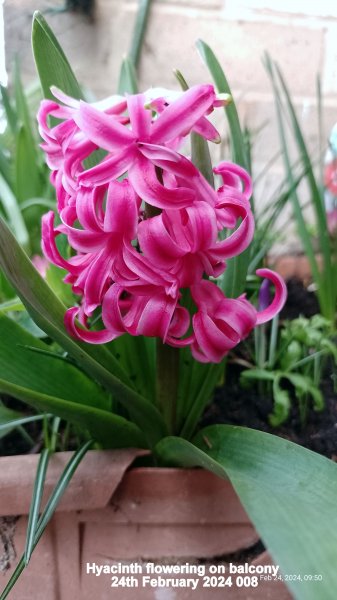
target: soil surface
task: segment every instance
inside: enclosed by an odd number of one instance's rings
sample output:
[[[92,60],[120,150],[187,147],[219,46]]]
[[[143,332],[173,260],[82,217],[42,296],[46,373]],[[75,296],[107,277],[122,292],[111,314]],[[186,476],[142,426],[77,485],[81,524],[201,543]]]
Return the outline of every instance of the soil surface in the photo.
[[[261,396],[252,389],[243,389],[239,385],[241,366],[232,363],[227,370],[227,378],[225,386],[216,390],[213,404],[207,409],[204,415],[202,426],[221,423],[245,426],[255,429],[278,435],[324,455],[337,461],[337,395],[335,390],[336,380],[332,365],[327,368],[322,382],[320,386],[325,399],[325,409],[320,412],[315,411],[309,406],[305,424],[301,422],[297,401],[294,397],[289,417],[285,423],[278,427],[272,427],[269,423],[268,418],[273,409],[273,401],[271,397]],[[294,319],[301,315],[309,317],[319,312],[318,302],[314,292],[307,291],[301,281],[293,279],[287,282],[288,290],[288,300],[281,314],[282,319]]]

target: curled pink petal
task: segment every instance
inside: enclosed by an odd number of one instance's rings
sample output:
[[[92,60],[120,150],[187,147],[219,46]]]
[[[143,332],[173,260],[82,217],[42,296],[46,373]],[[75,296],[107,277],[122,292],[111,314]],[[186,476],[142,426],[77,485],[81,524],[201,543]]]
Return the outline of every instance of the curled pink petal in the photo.
[[[286,301],[287,295],[287,290],[286,285],[282,277],[277,273],[269,269],[260,269],[256,271],[257,275],[268,279],[274,284],[275,288],[275,294],[272,302],[269,307],[257,313],[257,323],[258,325],[266,322],[272,319],[277,313],[281,311]]]
[[[65,314],[64,320],[65,326],[69,334],[73,337],[81,341],[94,344],[103,344],[111,341],[117,337],[117,335],[108,330],[103,330],[99,331],[84,329],[80,328],[76,323],[76,318],[80,312],[80,308],[74,307],[67,310]]]
[[[191,347],[193,357],[202,362],[220,362],[228,352],[250,333],[256,324],[256,309],[243,297],[235,299],[226,298],[221,290],[212,282],[203,280],[199,285],[192,286],[191,291],[193,299],[199,309],[193,316],[192,320],[195,339]]]
[[[207,118],[203,117],[197,121],[192,130],[199,135],[206,139],[215,143],[220,143],[221,139],[220,134],[210,121]]]
[[[231,187],[238,190],[242,192],[243,196],[248,200],[249,200],[252,194],[252,182],[251,178],[245,169],[238,165],[227,161],[222,161],[217,167],[213,169],[214,172],[222,177],[225,186]]]
[[[171,188],[166,188],[158,179],[154,165],[152,164],[141,155],[129,168],[129,180],[138,195],[151,205],[161,209],[181,208],[189,205],[195,200],[195,192],[191,189],[183,187]]]

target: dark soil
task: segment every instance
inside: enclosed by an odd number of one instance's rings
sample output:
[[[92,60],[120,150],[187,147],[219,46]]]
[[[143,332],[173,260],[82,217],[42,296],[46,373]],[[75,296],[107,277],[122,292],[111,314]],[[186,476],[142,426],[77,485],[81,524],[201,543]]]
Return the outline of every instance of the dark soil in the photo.
[[[230,364],[230,368],[227,368],[227,379],[224,386],[216,390],[213,404],[207,410],[203,419],[202,426],[221,423],[245,426],[255,429],[275,434],[304,446],[337,461],[337,395],[334,388],[336,379],[332,366],[327,368],[321,387],[325,400],[325,409],[320,412],[314,411],[309,404],[305,424],[301,420],[297,400],[294,398],[288,420],[278,428],[270,426],[268,418],[273,409],[273,401],[271,397],[261,396],[252,389],[243,389],[239,384],[240,372],[243,368],[236,364]],[[319,312],[318,302],[314,293],[306,290],[302,283],[297,280],[291,280],[287,282],[288,288],[288,299],[280,317],[284,319],[292,319],[301,315],[309,317]]]
[[[286,304],[280,315],[280,319],[295,319],[301,315],[308,318],[313,316],[319,312],[319,304],[315,292],[305,287],[302,281],[296,278],[293,278],[287,281],[287,285],[288,295]]]
[[[321,386],[325,399],[326,407],[322,412],[317,412],[309,407],[306,421],[303,425],[301,421],[297,403],[294,398],[289,418],[283,425],[276,428],[269,425],[268,418],[273,409],[273,402],[271,397],[262,397],[252,390],[246,390],[241,388],[238,383],[241,368],[231,364],[230,372],[231,376],[225,387],[216,389],[214,402],[205,413],[202,425],[204,426],[223,423],[244,426],[274,434],[292,441],[324,455],[337,461],[337,399],[333,389],[333,379],[327,375]]]

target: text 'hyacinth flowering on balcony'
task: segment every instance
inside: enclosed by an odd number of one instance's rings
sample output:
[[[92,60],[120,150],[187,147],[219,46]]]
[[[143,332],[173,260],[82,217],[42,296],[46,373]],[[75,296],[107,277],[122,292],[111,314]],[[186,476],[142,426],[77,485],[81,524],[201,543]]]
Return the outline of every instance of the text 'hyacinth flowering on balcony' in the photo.
[[[177,347],[190,346],[194,357],[201,362],[218,362],[258,324],[270,319],[279,311],[285,300],[285,286],[281,277],[265,268],[256,273],[271,280],[275,287],[275,296],[271,305],[260,312],[243,296],[236,299],[226,298],[220,288],[208,279],[220,276],[226,268],[226,261],[244,251],[253,239],[254,221],[249,202],[252,191],[250,176],[240,167],[224,161],[213,170],[222,178],[221,188],[214,190],[193,163],[178,151],[186,136],[194,132],[211,141],[219,141],[219,133],[206,117],[214,108],[225,104],[226,98],[216,96],[213,85],[197,85],[185,92],[172,94],[163,90],[150,90],[144,94],[117,96],[95,105],[75,100],[53,88],[53,94],[62,104],[48,100],[43,101],[39,113],[39,125],[48,164],[52,171],[51,179],[56,189],[60,225],[55,225],[53,211],[43,217],[43,251],[48,260],[68,271],[65,279],[80,298],[80,305],[67,310],[65,324],[71,335],[91,343],[105,343],[123,334],[159,337],[164,343]],[[60,253],[55,238],[64,234],[72,251],[67,258]],[[98,164],[88,169],[86,160],[98,148],[106,152]],[[103,329],[90,329],[90,319],[96,310],[101,310]],[[193,317],[182,303],[183,290],[189,290],[194,306]],[[58,125],[48,126],[48,115],[59,119]],[[226,228],[227,238],[219,235]]]

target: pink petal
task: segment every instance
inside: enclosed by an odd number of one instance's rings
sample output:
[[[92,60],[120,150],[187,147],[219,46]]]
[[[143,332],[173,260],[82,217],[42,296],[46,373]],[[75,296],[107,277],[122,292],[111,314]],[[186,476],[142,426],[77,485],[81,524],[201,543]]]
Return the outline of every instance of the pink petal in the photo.
[[[158,180],[155,168],[146,158],[140,155],[134,163],[129,167],[129,180],[138,195],[146,202],[160,209],[181,208],[190,205],[195,198],[195,192],[190,189],[182,187],[173,189],[164,187]]]
[[[145,102],[145,98],[143,94],[138,94],[134,95],[127,95],[127,104],[131,126],[132,132],[137,139],[146,140],[149,138],[151,127],[151,120],[152,118],[151,111],[144,107]]]
[[[55,239],[59,233],[55,231],[54,226],[54,221],[55,217],[54,212],[50,211],[42,216],[42,249],[45,256],[49,261],[58,266],[66,270],[70,270],[70,263],[63,258],[59,252],[55,242]]]
[[[174,264],[177,258],[181,257],[190,250],[189,244],[181,245],[176,243],[165,226],[163,220],[163,214],[144,221],[139,224],[138,229],[138,239],[142,252],[150,259],[153,264],[157,264],[162,268],[168,268]]]
[[[73,98],[66,94],[57,87],[53,85],[49,88],[54,97],[56,98],[68,106],[75,109],[78,109],[80,104],[80,100],[78,99]]]
[[[248,200],[250,199],[253,190],[251,178],[245,169],[238,165],[227,161],[222,161],[217,167],[213,169],[214,173],[218,174],[222,177],[225,187],[232,187],[237,190],[241,191],[244,197]]]
[[[212,205],[218,200],[214,190],[191,161],[182,155],[170,149],[152,144],[147,144],[143,143],[138,145],[141,153],[157,166],[181,179],[182,186],[186,186],[193,189],[200,200],[203,200]]]
[[[99,253],[98,252],[87,271],[86,276],[84,290],[84,302],[86,314],[90,314],[94,311],[96,307],[100,305],[103,299],[103,295],[107,287],[111,281],[111,276],[112,266],[119,248],[119,241],[109,240]]]
[[[106,203],[106,208],[104,220],[104,231],[118,233],[131,241],[136,237],[136,232],[138,221],[138,198],[128,180],[125,179],[121,182],[112,181],[109,186]]]
[[[91,189],[82,187],[78,191],[76,197],[76,215],[81,226],[85,229],[93,231],[102,232],[103,226],[103,219],[104,217],[102,209],[103,203],[105,197],[106,189],[105,185]]]
[[[152,126],[151,138],[151,142],[156,143],[164,143],[182,135],[184,136],[188,134],[201,117],[203,117],[212,106],[215,98],[214,88],[210,85],[198,85],[191,88],[170,104],[163,111]]]
[[[272,302],[270,306],[262,311],[257,313],[257,324],[261,324],[266,322],[272,319],[275,315],[281,311],[286,301],[287,295],[287,290],[286,285],[282,277],[277,273],[271,270],[267,269],[260,269],[256,271],[257,275],[268,279],[274,284],[275,288],[275,294]]]
[[[252,241],[254,233],[254,218],[252,212],[246,206],[237,204],[238,205],[232,205],[231,208],[237,219],[241,218],[242,220],[238,228],[228,237],[224,240],[216,243],[208,250],[208,255],[214,259],[222,261],[225,259],[238,255],[246,249]]]
[[[108,330],[97,331],[84,329],[79,328],[76,322],[76,318],[80,310],[78,307],[74,307],[67,310],[65,314],[64,320],[65,326],[69,334],[73,337],[77,339],[88,343],[97,344],[103,344],[111,341],[119,336]]]
[[[210,121],[204,117],[200,118],[194,126],[192,131],[196,133],[201,136],[207,140],[217,143],[220,143],[221,139],[220,134]]]
[[[117,154],[118,155],[109,156],[96,166],[79,174],[78,179],[79,183],[84,186],[103,185],[113,180],[118,178],[125,173],[132,162],[135,158],[135,148],[127,148]]]
[[[80,107],[78,111],[74,113],[73,118],[80,130],[86,134],[90,141],[94,142],[99,147],[109,151],[119,150],[134,141],[134,134],[124,126],[120,124],[113,115],[108,115],[96,109],[92,106],[80,100]]]

